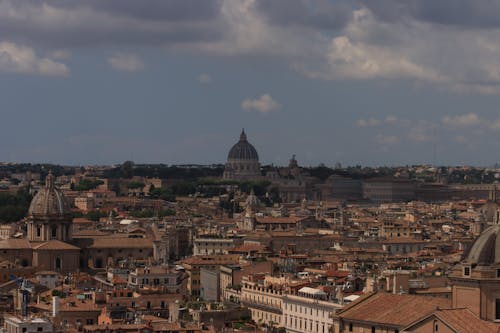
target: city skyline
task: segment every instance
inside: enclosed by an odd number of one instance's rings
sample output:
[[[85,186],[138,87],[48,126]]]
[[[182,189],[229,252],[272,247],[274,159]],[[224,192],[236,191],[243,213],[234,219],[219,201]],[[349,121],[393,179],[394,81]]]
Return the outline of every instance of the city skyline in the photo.
[[[499,8],[484,7],[482,2],[462,2],[462,6],[424,1],[396,6],[392,1],[204,1],[203,5],[190,1],[128,2],[119,6],[115,1],[91,1],[83,4],[75,1],[20,2],[5,0],[0,2],[0,90],[0,113],[4,122],[0,137],[0,160],[8,162],[45,162],[76,165],[120,163],[131,159],[138,163],[199,164],[225,163],[228,149],[236,142],[242,126],[258,151],[263,164],[285,165],[294,153],[301,165],[395,165],[418,164],[455,165],[493,165],[498,161],[493,151],[498,150],[500,124],[496,49],[500,48]]]

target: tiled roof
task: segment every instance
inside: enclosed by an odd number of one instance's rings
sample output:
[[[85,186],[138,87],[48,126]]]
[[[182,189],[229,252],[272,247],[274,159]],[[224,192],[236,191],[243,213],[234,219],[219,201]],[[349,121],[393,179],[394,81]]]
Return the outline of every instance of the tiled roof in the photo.
[[[377,293],[364,297],[345,308],[339,315],[340,318],[350,321],[359,321],[403,327],[431,313],[439,307],[444,308],[449,308],[451,304],[451,300],[442,298],[410,295],[399,295],[384,293]]]
[[[7,239],[5,240],[0,240],[0,249],[4,250],[11,249],[31,249],[31,246],[29,242],[25,239]]]
[[[147,238],[132,238],[118,237],[114,238],[108,237],[101,238],[95,238],[93,244],[88,248],[135,248],[150,249],[154,246],[151,240]]]
[[[33,246],[33,249],[38,250],[80,250],[80,248],[70,244],[57,240],[50,240],[50,241],[39,244],[40,245]]]
[[[411,331],[411,328],[427,320],[427,319],[436,317],[449,327],[453,332],[460,333],[468,333],[472,332],[479,333],[497,333],[499,330],[499,326],[490,322],[482,320],[475,315],[469,310],[465,308],[459,309],[438,309],[430,315],[416,321],[404,329],[406,331]]]
[[[495,324],[482,320],[473,314],[470,310],[466,309],[450,309],[446,310],[439,310],[435,312],[436,317],[437,317],[454,328],[458,333],[466,333],[470,332],[483,333],[494,333],[498,332],[499,327]]]

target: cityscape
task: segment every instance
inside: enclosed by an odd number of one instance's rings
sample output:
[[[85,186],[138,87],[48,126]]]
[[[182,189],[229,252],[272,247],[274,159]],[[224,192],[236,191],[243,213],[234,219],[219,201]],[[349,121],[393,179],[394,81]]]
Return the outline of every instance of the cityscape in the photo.
[[[250,332],[271,333],[500,333],[500,180],[499,99],[500,5],[487,0],[434,1],[360,0],[44,0],[38,1],[0,0],[0,333],[218,333]]]

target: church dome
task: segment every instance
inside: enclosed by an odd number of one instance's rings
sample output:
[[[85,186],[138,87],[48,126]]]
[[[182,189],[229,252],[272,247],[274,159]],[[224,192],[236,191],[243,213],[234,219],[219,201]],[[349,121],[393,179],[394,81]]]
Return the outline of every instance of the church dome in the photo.
[[[253,160],[258,161],[259,157],[257,152],[253,145],[248,142],[244,129],[240,135],[240,139],[230,150],[228,156],[228,160]]]
[[[28,212],[28,216],[36,218],[43,218],[58,219],[67,218],[71,213],[70,207],[63,194],[54,186],[54,176],[50,172],[46,178],[45,187],[41,188],[32,200]]]
[[[485,229],[481,234],[474,242],[465,255],[464,262],[465,264],[489,265],[497,263],[500,263],[500,239],[498,236],[500,232],[500,225],[496,224]]]

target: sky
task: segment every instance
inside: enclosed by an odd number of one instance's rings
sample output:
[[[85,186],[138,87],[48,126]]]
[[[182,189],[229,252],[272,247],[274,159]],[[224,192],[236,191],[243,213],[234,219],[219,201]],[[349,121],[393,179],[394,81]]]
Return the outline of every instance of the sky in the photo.
[[[499,162],[500,132],[500,2],[487,0],[184,0],[0,0],[0,161],[68,164],[72,165],[111,164],[131,160],[137,163],[200,164],[224,163],[228,152],[244,127],[250,142],[256,147],[262,164],[285,165],[294,153],[300,165],[395,165],[420,164],[489,166]]]

